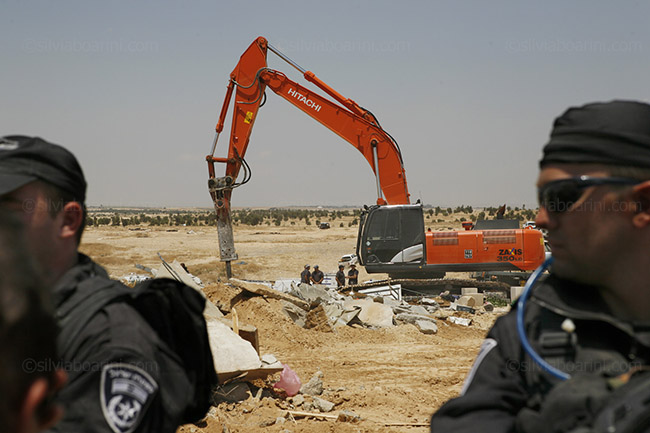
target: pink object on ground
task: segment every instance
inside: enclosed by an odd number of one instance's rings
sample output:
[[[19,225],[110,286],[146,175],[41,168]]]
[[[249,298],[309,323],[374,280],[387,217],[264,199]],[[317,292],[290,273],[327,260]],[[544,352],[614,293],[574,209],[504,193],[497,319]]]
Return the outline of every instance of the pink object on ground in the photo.
[[[280,380],[272,386],[275,388],[280,389],[285,391],[288,396],[295,396],[299,391],[301,387],[301,383],[299,378],[295,372],[286,364],[282,364],[284,368],[282,369]]]

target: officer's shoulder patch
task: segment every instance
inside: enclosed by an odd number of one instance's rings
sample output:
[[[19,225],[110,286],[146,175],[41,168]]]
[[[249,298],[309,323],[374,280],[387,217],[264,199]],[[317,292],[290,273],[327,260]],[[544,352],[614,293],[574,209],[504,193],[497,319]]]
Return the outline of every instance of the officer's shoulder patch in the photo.
[[[158,389],[158,385],[148,373],[135,365],[124,363],[113,363],[103,366],[100,384],[100,396],[102,411],[106,421],[112,430],[116,433],[129,433],[134,431],[140,423],[151,401],[154,397]]]

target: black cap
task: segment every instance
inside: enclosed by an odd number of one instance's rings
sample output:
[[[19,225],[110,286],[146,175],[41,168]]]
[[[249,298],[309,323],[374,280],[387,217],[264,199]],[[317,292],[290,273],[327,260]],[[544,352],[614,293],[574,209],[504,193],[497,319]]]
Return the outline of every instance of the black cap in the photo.
[[[63,147],[46,141],[37,137],[17,136],[7,136],[0,138],[0,195],[8,193],[36,180],[40,180],[53,185],[71,194],[75,200],[84,203],[86,192],[86,182],[81,168],[75,156]]]
[[[543,157],[540,163],[541,168],[550,163],[592,163],[610,165],[650,167],[650,105],[636,101],[614,100],[616,101],[592,103],[579,107],[571,107],[555,120],[549,141],[543,151]]]

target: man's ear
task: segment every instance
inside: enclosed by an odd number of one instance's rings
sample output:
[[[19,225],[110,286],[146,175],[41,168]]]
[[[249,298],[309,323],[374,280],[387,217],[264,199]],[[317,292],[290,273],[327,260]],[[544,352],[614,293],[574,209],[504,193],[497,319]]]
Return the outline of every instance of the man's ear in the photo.
[[[63,213],[63,219],[61,227],[61,237],[76,237],[76,233],[83,223],[83,208],[81,204],[74,201],[72,201],[65,204],[62,211]]]
[[[633,223],[635,227],[642,228],[650,226],[650,180],[636,185],[633,188],[633,197],[630,205],[634,207],[635,211],[635,215],[633,217]]]
[[[40,405],[45,401],[48,391],[48,386],[46,378],[39,378],[31,383],[23,399],[20,409],[18,423],[18,431],[23,432],[36,431],[35,429],[40,423],[37,413]]]
[[[57,369],[54,373],[53,377],[50,382],[45,377],[40,377],[30,384],[20,407],[18,432],[24,432],[40,431],[55,425],[63,417],[63,408],[51,401],[51,397],[63,387],[67,380],[67,375],[63,370]]]

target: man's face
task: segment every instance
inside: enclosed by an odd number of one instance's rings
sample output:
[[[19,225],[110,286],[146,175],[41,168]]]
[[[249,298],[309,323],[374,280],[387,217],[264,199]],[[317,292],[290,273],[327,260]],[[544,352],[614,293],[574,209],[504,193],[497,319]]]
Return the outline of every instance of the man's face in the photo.
[[[51,272],[51,260],[57,253],[59,245],[59,229],[62,212],[58,212],[54,217],[50,211],[51,201],[47,195],[44,185],[38,182],[32,182],[0,197],[0,207],[10,211],[20,218],[24,225],[25,234],[28,249],[34,256],[44,272]]]
[[[608,286],[608,280],[616,277],[616,270],[620,268],[619,264],[625,259],[626,251],[632,243],[634,233],[632,229],[630,216],[633,212],[627,203],[621,200],[621,186],[599,185],[584,188],[578,201],[563,212],[554,212],[541,206],[535,220],[537,227],[548,229],[548,240],[554,258],[553,271],[558,276],[582,283]],[[584,175],[594,177],[610,177],[604,167],[596,165],[574,164],[557,164],[545,166],[540,172],[537,183],[539,189],[550,182]]]

